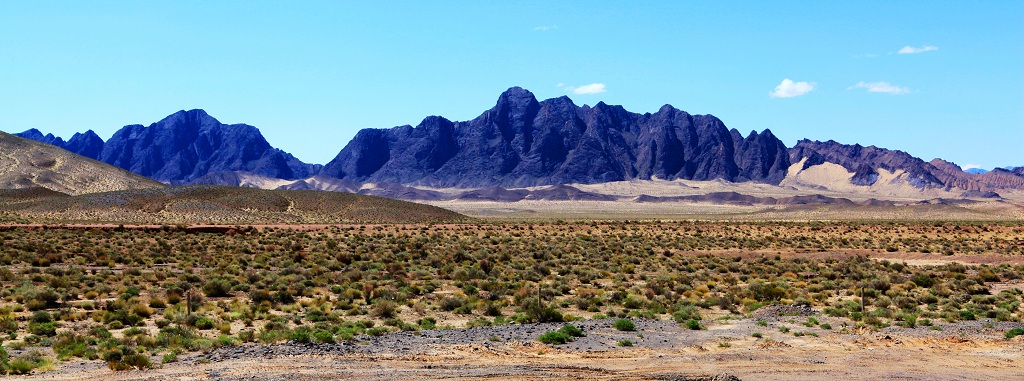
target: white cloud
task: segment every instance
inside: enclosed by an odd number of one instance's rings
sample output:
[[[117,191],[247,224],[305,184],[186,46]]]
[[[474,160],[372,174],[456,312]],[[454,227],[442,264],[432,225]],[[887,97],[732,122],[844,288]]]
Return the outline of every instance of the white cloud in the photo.
[[[905,46],[898,51],[898,54],[913,54],[922,53],[930,51],[938,50],[938,47],[929,45],[925,45],[919,48],[917,47]]]
[[[895,95],[900,95],[909,93],[910,89],[906,87],[901,87],[885,82],[858,82],[857,84],[849,88],[850,90],[858,88],[867,89],[868,92],[879,93],[885,93]]]
[[[775,98],[788,98],[800,96],[812,91],[815,87],[817,83],[805,82],[795,82],[787,78],[786,78],[777,86],[774,91],[769,92],[770,97]]]
[[[548,31],[558,29],[558,25],[550,25],[546,26],[538,26],[532,29],[535,31]]]
[[[566,86],[562,83],[558,83],[558,87],[563,89],[568,92],[571,92],[575,94],[595,94],[607,92],[605,83],[594,83],[586,85],[576,87],[570,86]]]
[[[978,169],[983,168],[979,165],[975,164],[965,164],[962,168],[964,171],[972,169]]]

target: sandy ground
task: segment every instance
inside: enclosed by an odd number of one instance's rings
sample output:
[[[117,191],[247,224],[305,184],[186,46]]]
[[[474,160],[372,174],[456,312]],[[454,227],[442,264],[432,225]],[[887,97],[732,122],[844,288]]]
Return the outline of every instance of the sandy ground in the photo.
[[[819,316],[815,318],[833,325],[833,329],[804,325],[806,316],[781,316],[765,318],[767,326],[759,326],[754,318],[708,322],[706,330],[690,331],[669,321],[638,320],[636,332],[621,332],[610,328],[610,319],[578,323],[589,336],[565,345],[549,346],[521,336],[533,337],[561,325],[550,324],[396,333],[354,344],[314,345],[293,344],[268,346],[255,345],[219,348],[208,354],[184,356],[181,361],[146,371],[111,372],[100,362],[74,362],[59,364],[56,370],[27,377],[8,377],[12,379],[47,380],[390,380],[402,379],[577,380],[688,380],[730,375],[742,380],[883,380],[1020,380],[1024,375],[1024,336],[1006,340],[1002,335],[1013,324],[977,321],[943,326],[943,330],[892,327],[874,331],[842,326],[842,320]],[[614,344],[623,338],[635,342],[634,347],[619,347]],[[762,338],[752,337],[754,331],[763,334]]]

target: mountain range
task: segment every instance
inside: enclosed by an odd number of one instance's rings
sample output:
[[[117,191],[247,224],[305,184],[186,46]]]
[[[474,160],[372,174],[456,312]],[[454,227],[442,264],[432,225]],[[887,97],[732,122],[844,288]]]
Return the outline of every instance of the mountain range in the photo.
[[[527,194],[503,193],[498,189],[602,183],[627,180],[715,180],[736,183],[748,182],[778,185],[795,174],[828,165],[841,167],[847,174],[843,181],[854,187],[872,187],[884,182],[905,184],[918,189],[962,190],[966,196],[985,196],[1004,189],[1024,189],[1024,167],[995,170],[980,174],[964,172],[958,165],[939,159],[927,162],[901,151],[868,146],[802,140],[790,149],[769,130],[742,134],[712,115],[693,115],[667,104],[654,113],[634,113],[615,105],[576,106],[567,96],[540,101],[529,91],[514,86],[500,95],[495,106],[470,121],[451,121],[439,116],[429,116],[416,126],[360,130],[333,160],[323,166],[301,162],[292,155],[271,146],[253,125],[221,123],[202,110],[180,111],[148,126],[126,125],[105,142],[90,130],[66,140],[34,129],[17,134],[169,184],[216,184],[269,188],[339,190],[377,189],[400,198],[409,191],[425,198],[422,187],[477,189],[478,197],[527,198]],[[360,184],[388,185],[368,188]],[[550,188],[555,194],[566,189]]]
[[[171,184],[187,184],[200,177],[212,172],[227,171],[246,171],[270,177],[285,179],[305,178],[316,174],[322,166],[303,163],[290,154],[272,147],[255,127],[243,124],[224,125],[201,109],[177,112],[147,127],[140,125],[129,125],[122,128],[105,142],[91,130],[84,133],[77,133],[67,141],[49,134],[44,135],[34,128],[16,135],[57,146],[82,156],[104,162],[159,181]]]

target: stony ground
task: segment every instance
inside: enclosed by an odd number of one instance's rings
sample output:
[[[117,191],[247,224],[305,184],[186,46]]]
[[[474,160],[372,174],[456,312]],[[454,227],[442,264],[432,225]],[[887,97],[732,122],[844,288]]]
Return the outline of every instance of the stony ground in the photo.
[[[588,335],[563,345],[546,345],[535,341],[542,333],[558,329],[563,324],[535,324],[394,333],[379,337],[362,337],[354,343],[251,345],[218,348],[209,352],[184,355],[176,362],[146,371],[111,372],[102,362],[67,362],[58,365],[56,370],[26,377],[30,379],[69,380],[311,380],[476,379],[671,380],[814,380],[827,378],[849,380],[901,379],[944,380],[1021,380],[1024,374],[1024,337],[1005,339],[1003,333],[1020,324],[992,322],[984,320],[910,329],[896,326],[874,331],[847,326],[842,319],[828,318],[809,310],[781,308],[743,319],[706,321],[704,330],[690,330],[671,321],[636,319],[636,331],[626,332],[612,329],[612,319],[574,322]],[[808,322],[808,316],[831,325],[831,330]],[[621,340],[631,340],[633,347],[617,346]]]

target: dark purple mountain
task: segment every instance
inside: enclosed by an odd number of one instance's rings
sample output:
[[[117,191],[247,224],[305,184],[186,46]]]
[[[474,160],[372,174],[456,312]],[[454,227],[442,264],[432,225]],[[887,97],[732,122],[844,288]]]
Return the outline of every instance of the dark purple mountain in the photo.
[[[114,165],[156,180],[176,184],[184,184],[212,172],[246,171],[270,177],[289,179],[305,178],[314,175],[321,166],[303,163],[293,156],[271,146],[255,127],[243,124],[224,125],[201,109],[177,112],[150,126],[134,125],[124,126],[105,143],[92,131],[76,134],[67,142],[51,134],[45,135],[34,129],[17,135],[58,146],[78,154]]]
[[[471,121],[455,122],[436,116],[427,117],[417,127],[403,126],[387,129],[364,129],[323,169],[320,175],[362,182],[388,182],[446,187],[516,187],[576,183],[592,183],[636,179],[672,179],[754,181],[776,184],[782,180],[790,163],[785,145],[768,130],[761,133],[752,132],[745,138],[737,131],[727,129],[722,121],[710,115],[692,115],[667,105],[654,114],[638,114],[602,102],[593,107],[575,105],[567,96],[538,102],[532,93],[515,86],[502,94],[494,107]]]
[[[89,130],[84,133],[75,133],[71,139],[65,142],[62,138],[57,137],[50,133],[44,135],[38,130],[34,128],[23,132],[14,134],[19,136],[59,147],[79,155],[93,159],[97,159],[103,148],[104,142],[95,132]]]

